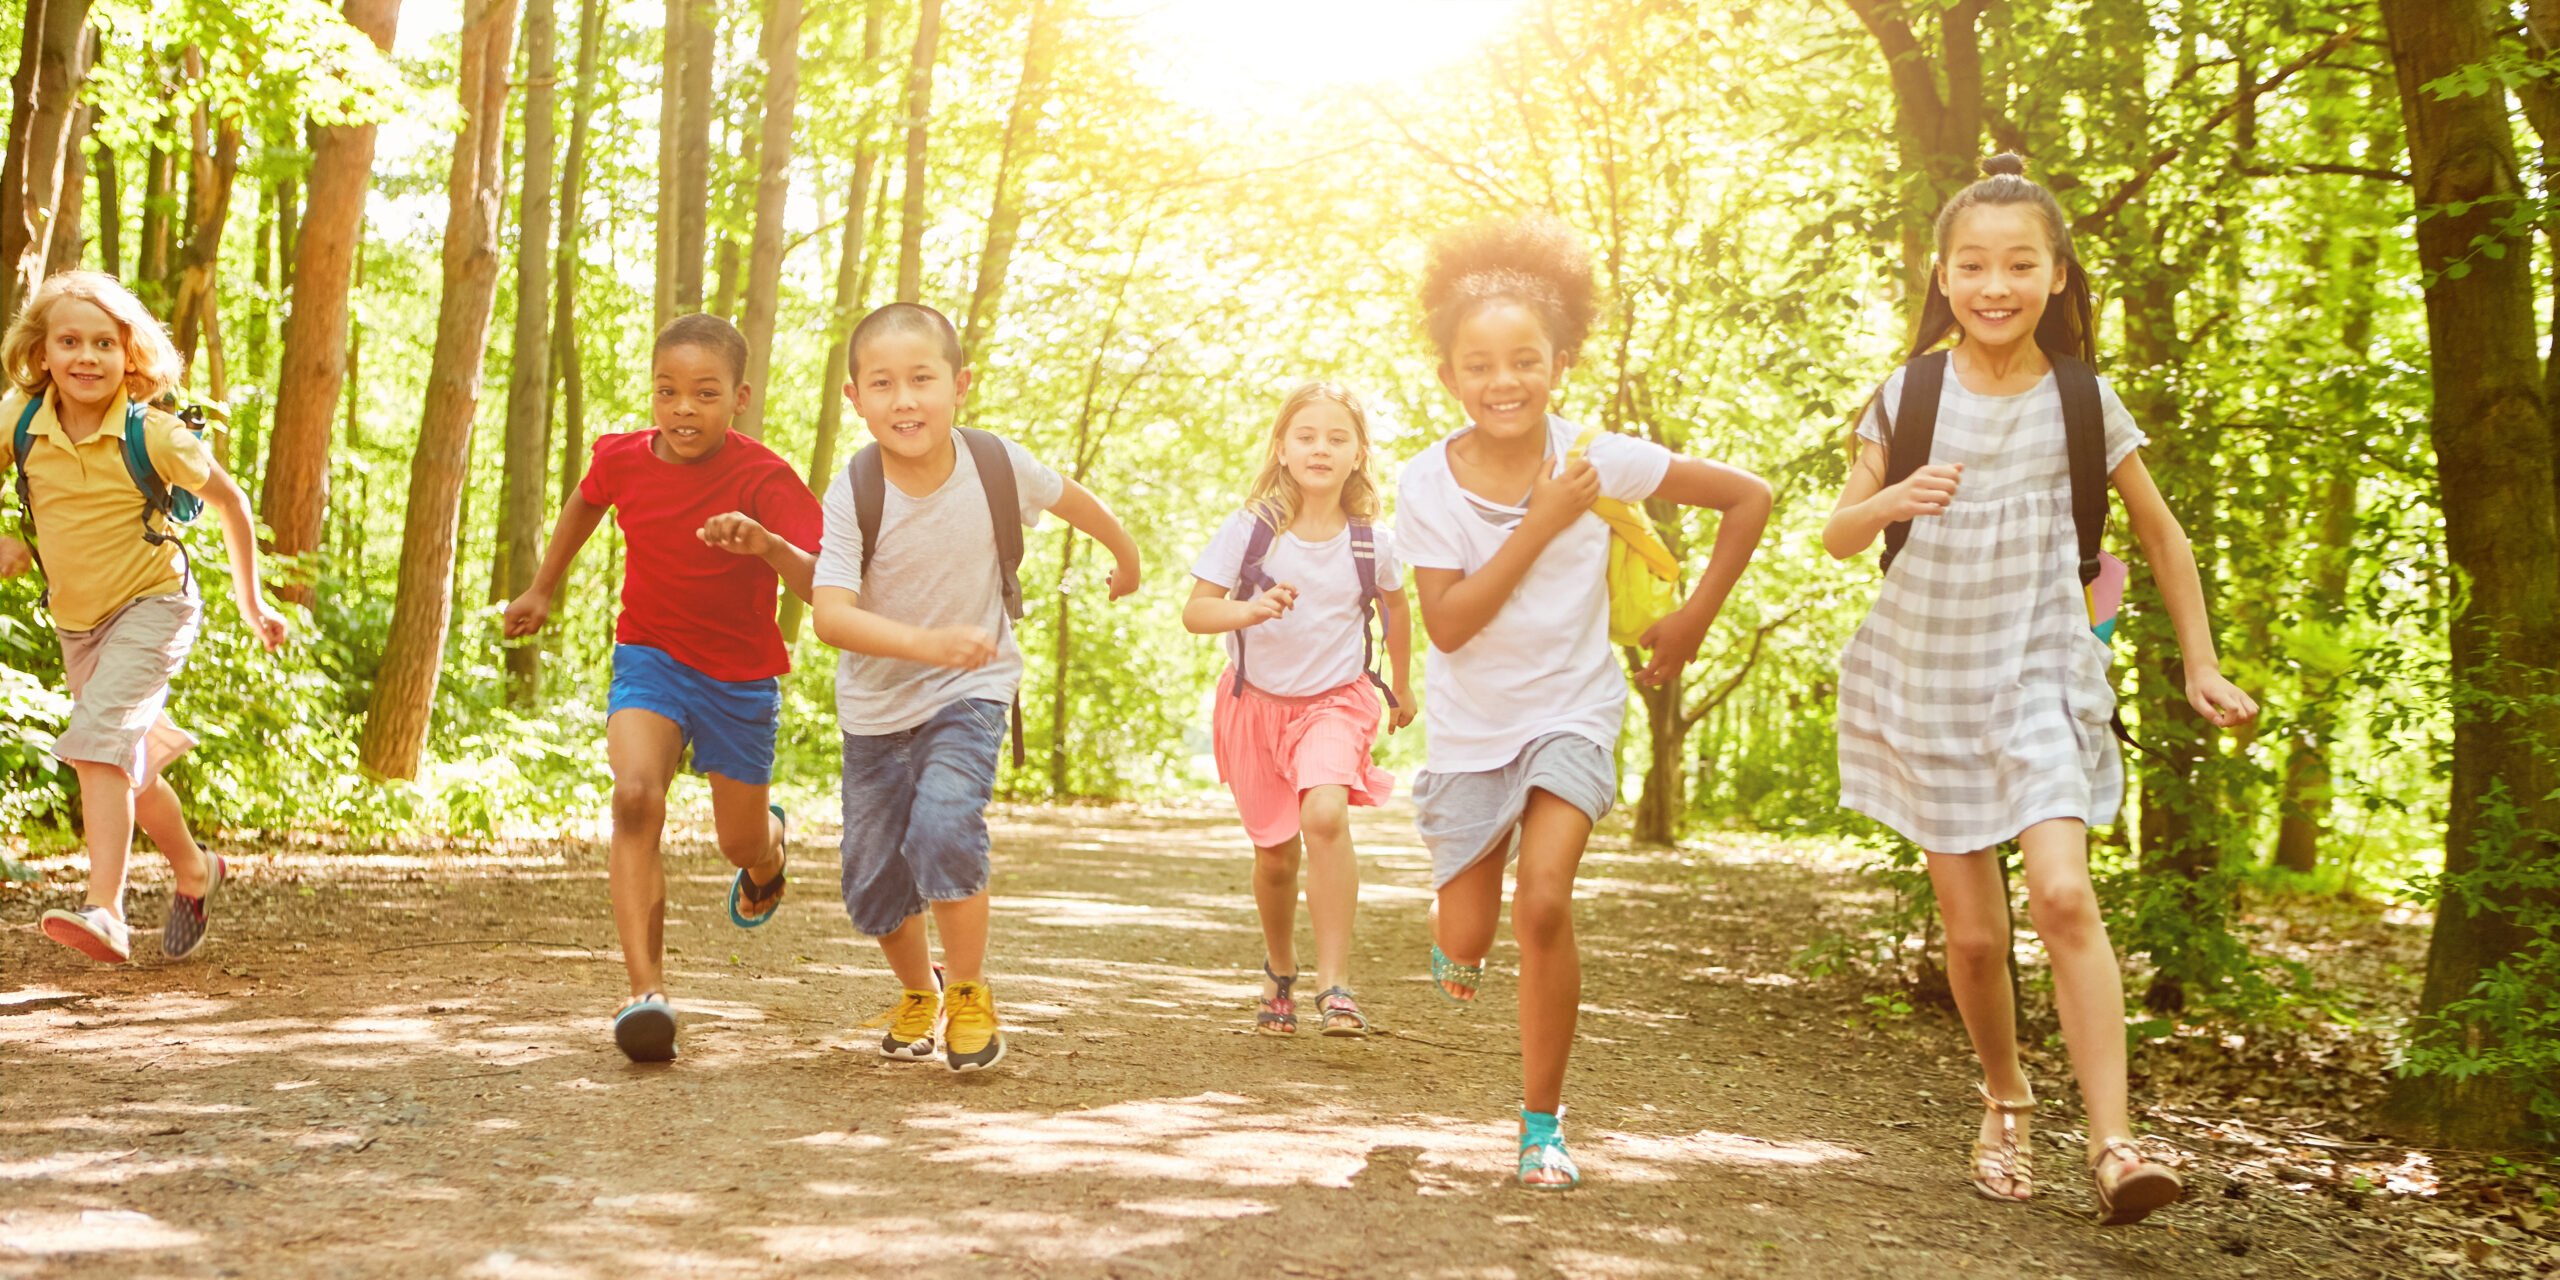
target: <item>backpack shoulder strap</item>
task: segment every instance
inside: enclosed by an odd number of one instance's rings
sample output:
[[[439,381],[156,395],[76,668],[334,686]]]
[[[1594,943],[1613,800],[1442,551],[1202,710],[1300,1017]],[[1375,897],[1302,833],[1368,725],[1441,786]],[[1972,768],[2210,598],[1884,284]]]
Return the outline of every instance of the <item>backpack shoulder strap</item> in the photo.
[[[1349,524],[1350,549],[1356,567],[1361,605],[1365,616],[1382,596],[1377,581],[1377,553],[1374,527],[1366,522],[1354,521]]]
[[[990,511],[1000,567],[1000,582],[1007,616],[1018,621],[1024,615],[1024,602],[1018,574],[1024,548],[1017,480],[1003,439],[977,428],[955,428],[970,452]]]
[[[147,450],[148,410],[140,401],[128,401],[123,438],[122,454],[127,471],[151,508],[156,511],[165,511],[169,502],[169,489],[159,476]]]
[[[861,538],[860,560],[863,577],[862,596],[871,592],[870,569],[877,546],[885,497],[885,477],[877,443],[866,445],[855,454],[848,468],[856,510],[858,531]]]
[[[1888,460],[1885,487],[1902,482],[1928,463],[1932,450],[1938,409],[1950,356],[1944,351],[1924,354],[1907,362],[1902,371],[1904,380],[1896,412],[1887,418]],[[1887,525],[1881,567],[1888,570],[1910,535],[1908,520]]]
[[[23,476],[26,459],[32,445],[32,422],[44,403],[41,396],[29,398],[15,425],[13,435],[13,463]]]
[[[1232,598],[1249,600],[1271,585],[1271,581],[1263,567],[1275,535],[1274,527],[1261,511],[1250,508],[1245,511],[1248,521],[1247,542],[1241,558],[1237,583]]]
[[[2071,356],[2053,356],[2068,453],[2073,512],[2076,532],[2079,580],[2085,585],[2099,577],[2102,539],[2109,509],[2103,405],[2095,372],[2085,363]]]

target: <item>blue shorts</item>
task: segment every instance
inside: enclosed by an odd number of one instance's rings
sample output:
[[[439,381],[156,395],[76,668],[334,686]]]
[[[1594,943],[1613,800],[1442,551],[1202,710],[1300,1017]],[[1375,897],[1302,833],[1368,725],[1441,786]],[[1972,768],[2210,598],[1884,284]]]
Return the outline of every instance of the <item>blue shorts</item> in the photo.
[[[985,822],[1010,711],[1007,703],[968,698],[942,707],[921,725],[889,735],[843,735],[842,838],[842,896],[854,929],[871,938],[889,934],[926,908],[928,901],[960,901],[987,889],[990,877],[990,839]]]
[[[694,769],[751,785],[768,785],[771,781],[780,711],[779,678],[729,682],[714,680],[655,647],[619,643],[615,648],[607,716],[628,709],[646,710],[676,723],[691,751]]]

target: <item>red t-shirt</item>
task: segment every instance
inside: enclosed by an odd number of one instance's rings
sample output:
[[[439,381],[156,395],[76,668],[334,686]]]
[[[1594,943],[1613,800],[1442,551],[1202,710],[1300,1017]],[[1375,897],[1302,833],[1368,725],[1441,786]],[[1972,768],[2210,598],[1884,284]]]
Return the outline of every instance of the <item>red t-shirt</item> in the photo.
[[[579,493],[591,505],[613,508],[628,549],[616,636],[620,643],[654,646],[714,680],[733,682],[777,677],[791,668],[775,617],[780,577],[763,559],[714,548],[702,542],[697,533],[712,516],[740,511],[795,546],[814,553],[820,544],[824,520],[819,503],[790,464],[756,440],[732,433],[717,454],[695,464],[665,462],[653,452],[654,429],[598,437]]]

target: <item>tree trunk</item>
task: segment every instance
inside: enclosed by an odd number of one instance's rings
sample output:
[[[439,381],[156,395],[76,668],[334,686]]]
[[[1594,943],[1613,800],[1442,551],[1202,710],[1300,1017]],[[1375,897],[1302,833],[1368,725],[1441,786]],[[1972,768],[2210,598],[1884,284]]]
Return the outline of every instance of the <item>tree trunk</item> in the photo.
[[[779,278],[784,251],[784,222],[789,191],[789,170],[798,97],[802,0],[772,0],[759,44],[766,70],[758,145],[759,173],[756,189],[743,328],[749,353],[747,380],[756,390],[734,428],[759,439],[770,394],[771,349],[777,316]],[[833,387],[821,387],[821,398],[834,398]]]
[[[1901,224],[1905,281],[1917,297],[1925,295],[1933,250],[1930,227],[1935,210],[1975,176],[1984,118],[1984,80],[1978,24],[1987,0],[1955,0],[1950,4],[1914,7],[1940,9],[1937,47],[1933,56],[1898,0],[1842,0],[1873,36],[1886,62],[1895,103],[1897,152],[1904,183]]]
[[[273,555],[296,558],[320,550],[328,529],[325,518],[333,420],[353,373],[354,352],[349,303],[356,276],[366,196],[373,165],[376,129],[374,124],[313,127],[308,203],[296,233],[278,228],[291,301],[283,327],[281,362],[261,505]],[[393,43],[401,0],[346,0],[345,18],[386,53]],[[279,575],[278,595],[307,606],[315,601],[313,565]]]
[[[2552,892],[2509,888],[2560,873],[2560,778],[2547,751],[2560,737],[2560,706],[2549,697],[2550,672],[2560,666],[2560,533],[2551,418],[2536,354],[2532,253],[2520,229],[2503,225],[2509,203],[2523,198],[2503,91],[2440,98],[2424,86],[2490,59],[2494,46],[2485,6],[2425,0],[2381,0],[2406,124],[2416,205],[2435,214],[2416,223],[2432,361],[2431,425],[2449,560],[2468,585],[2450,632],[2455,735],[2444,872],[2418,1013],[2419,1031],[2481,1046],[2485,1034],[2525,1035],[2523,1027],[2435,1026],[2448,1008],[2537,946],[2548,947],[2518,916],[2560,911]],[[2397,1117],[2446,1143],[2477,1147],[2508,1146],[2533,1124],[2527,1102],[2536,1082],[2490,1069],[2473,1075],[2402,1075],[2390,1101]],[[2474,252],[2478,243],[2504,244],[2503,257]]]
[[[688,44],[684,28],[690,0],[666,0],[662,32],[661,87],[658,121],[658,198],[655,207],[663,214],[677,207],[676,171],[683,112],[684,57]],[[652,332],[661,331],[676,313],[675,293],[677,246],[672,217],[662,216],[655,220],[656,275]]]
[[[585,450],[585,399],[581,353],[576,332],[576,303],[583,225],[583,201],[588,159],[587,154],[596,99],[603,19],[602,0],[581,0],[577,78],[567,157],[561,182],[553,325],[554,373],[561,389],[560,428],[559,500],[564,507],[580,478]],[[560,598],[567,599],[564,580]]]
[[[675,313],[682,314],[701,311],[704,299],[709,163],[713,77],[718,15],[711,0],[687,0],[681,113],[677,143],[674,212],[677,230],[673,284]]]
[[[113,149],[101,143],[96,149],[95,164],[99,211],[98,235],[101,266],[107,274],[122,277],[122,184],[119,157]]]
[[[213,138],[193,156],[186,238],[171,287],[173,337],[191,380],[198,347],[216,304],[221,243],[228,218],[242,140],[241,122],[235,117],[225,117],[213,130]]]
[[[504,495],[498,520],[496,558],[501,570],[493,582],[492,599],[510,600],[531,586],[541,553],[547,486],[551,278],[556,14],[554,0],[525,0],[524,158],[521,180],[516,268],[516,305],[504,442]],[[538,688],[540,647],[520,642],[505,649],[511,700],[519,705],[529,702]]]
[[[1022,67],[1002,138],[987,232],[963,329],[962,348],[975,360],[984,360],[981,342],[994,327],[1022,216],[1019,170],[1033,151],[1039,121],[1052,84],[1058,38],[1058,5],[1056,0],[1035,0],[1031,9]]]
[[[89,0],[29,0],[23,18],[20,62],[13,78],[9,136],[0,156],[0,262],[8,274],[0,283],[0,315],[12,315],[42,278],[51,251],[79,94],[86,76],[91,42],[88,34]]]
[[[95,118],[95,109],[84,102],[77,110],[66,144],[63,181],[53,221],[53,232],[43,273],[46,277],[81,266],[86,239],[85,208],[88,177],[87,139]]]
[[[163,139],[177,134],[177,119],[174,112],[164,116],[145,153],[145,188],[133,284],[140,297],[155,313],[166,314],[168,300],[164,286],[172,255],[172,227],[178,212],[178,186],[175,153],[167,148]],[[176,88],[163,77],[163,91],[174,95]]]
[[[898,265],[897,300],[912,304],[921,300],[921,244],[926,213],[926,174],[934,64],[941,26],[942,0],[920,0],[918,32],[907,84],[903,221]]]
[[[391,778],[415,778],[428,731],[453,601],[450,580],[481,372],[500,266],[498,227],[503,200],[501,166],[515,0],[466,0],[459,63],[464,120],[454,147],[443,255],[443,283],[434,350],[410,481],[397,592],[388,639],[372,695],[361,747],[361,761],[373,774]]]

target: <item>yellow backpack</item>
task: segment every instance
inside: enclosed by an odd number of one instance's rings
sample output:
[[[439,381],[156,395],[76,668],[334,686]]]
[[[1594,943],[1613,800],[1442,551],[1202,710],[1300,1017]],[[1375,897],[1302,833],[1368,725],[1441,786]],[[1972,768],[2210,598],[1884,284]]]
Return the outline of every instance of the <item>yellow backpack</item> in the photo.
[[[1650,516],[1636,505],[1604,496],[1596,500],[1590,510],[1610,527],[1607,579],[1610,607],[1609,637],[1614,645],[1634,646],[1645,632],[1678,606],[1679,562],[1660,536]],[[1582,458],[1600,431],[1599,427],[1584,426],[1567,455],[1567,463]]]

